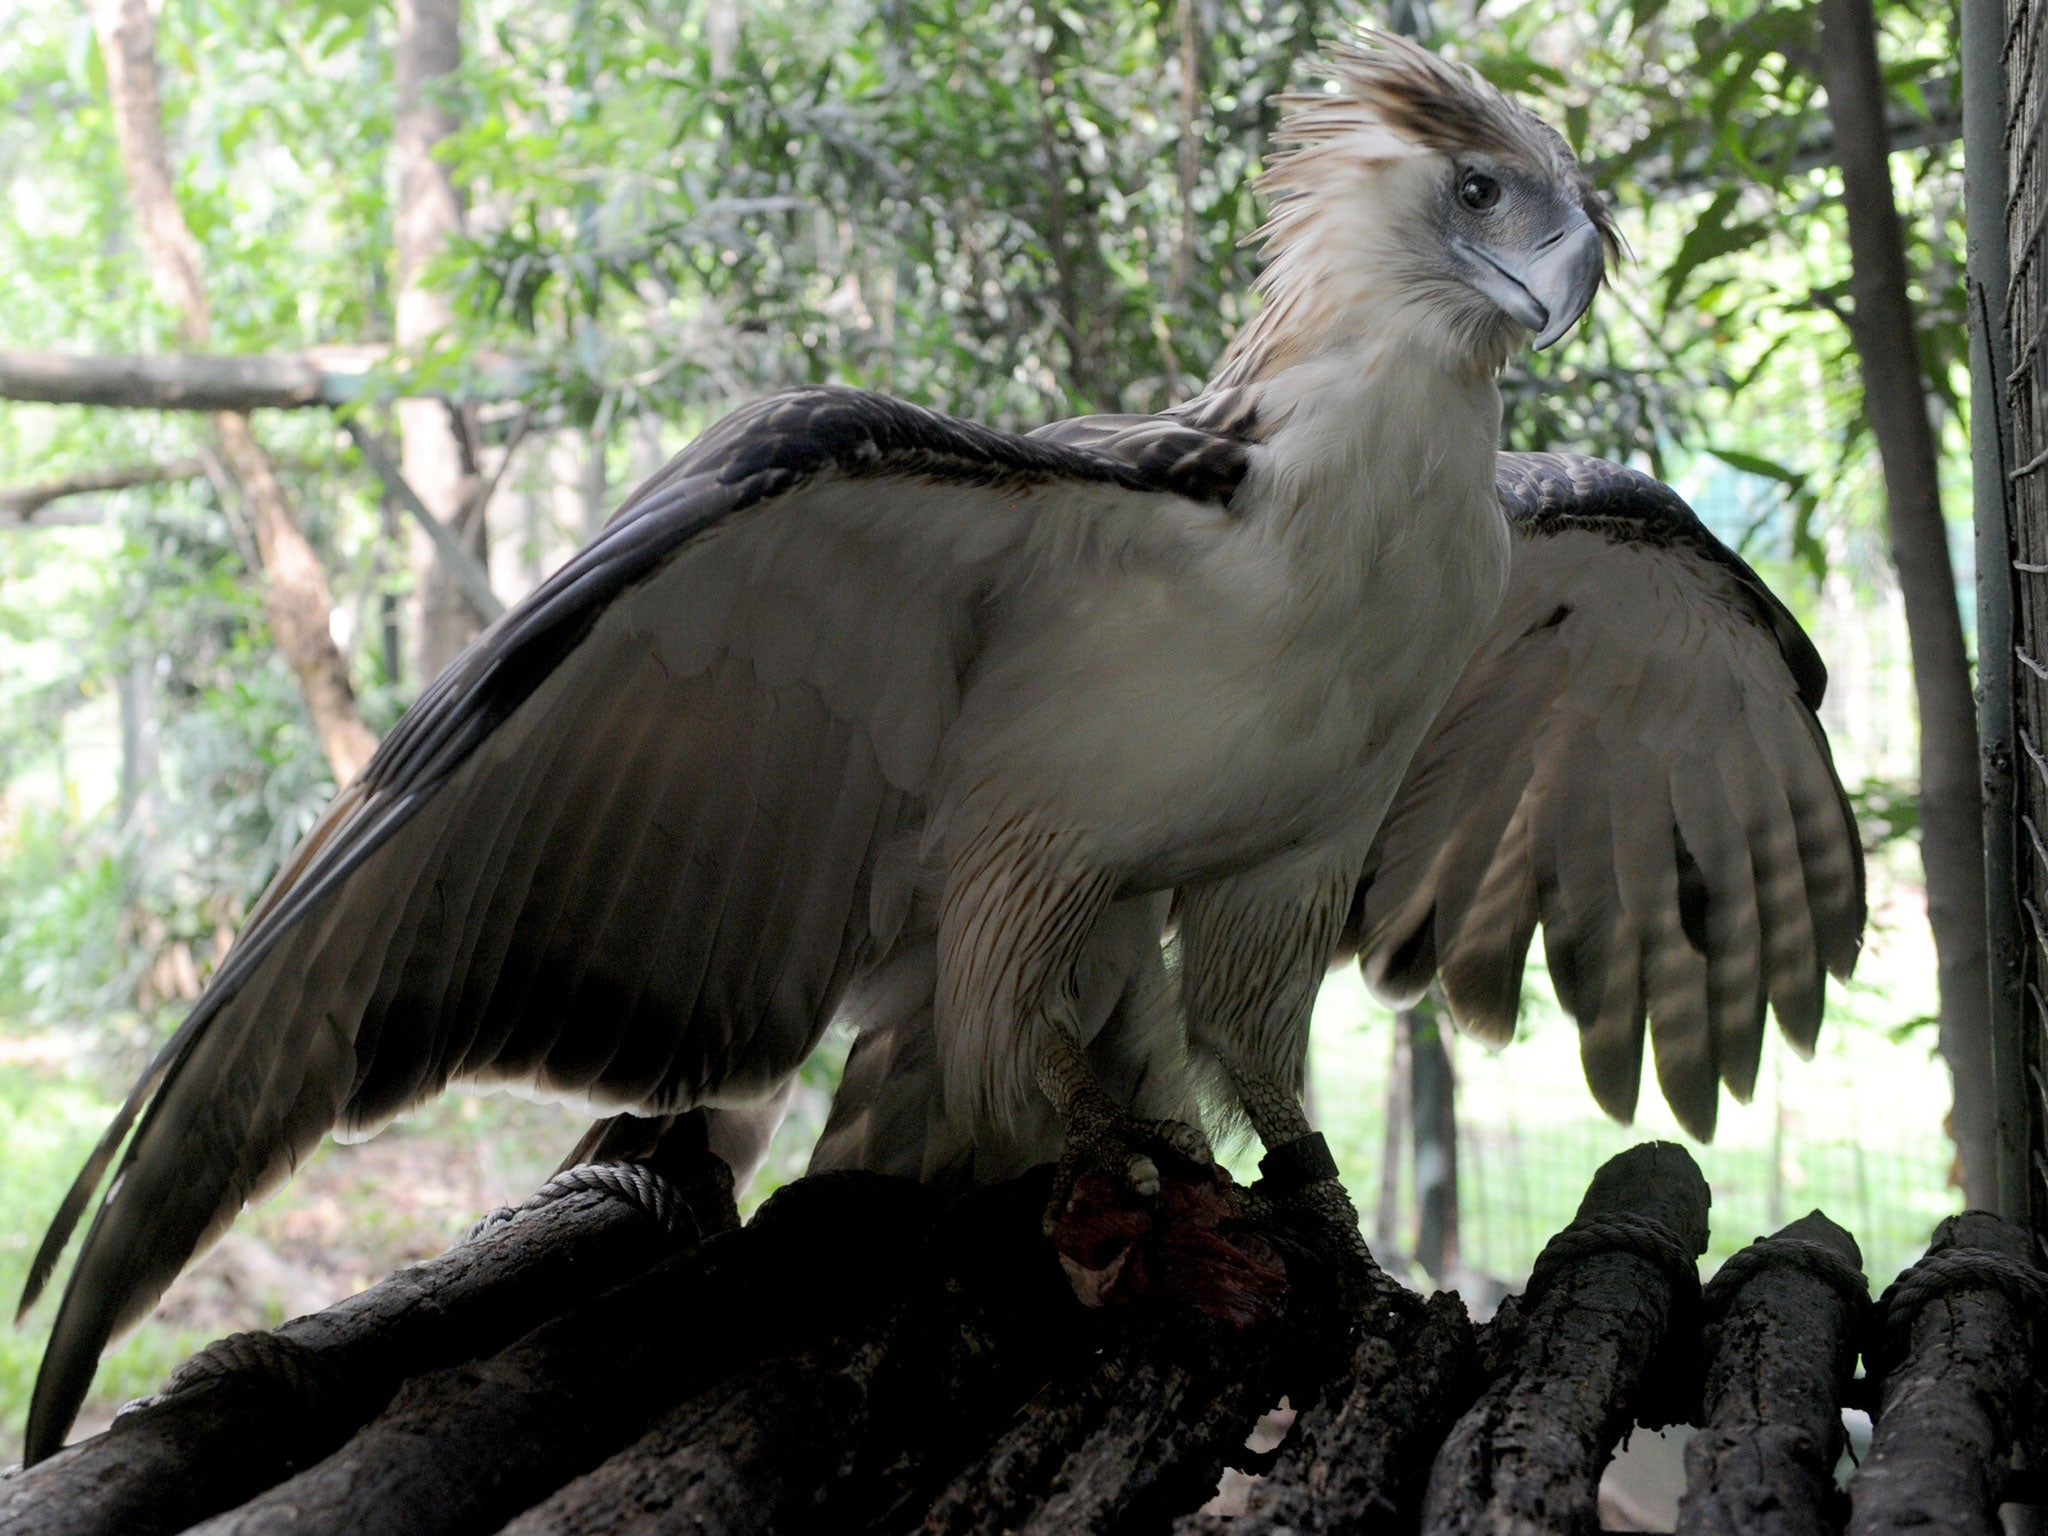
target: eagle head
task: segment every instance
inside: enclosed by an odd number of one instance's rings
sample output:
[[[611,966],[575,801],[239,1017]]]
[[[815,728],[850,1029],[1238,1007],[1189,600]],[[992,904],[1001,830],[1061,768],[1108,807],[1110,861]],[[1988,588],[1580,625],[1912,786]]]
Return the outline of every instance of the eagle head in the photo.
[[[1328,88],[1287,93],[1274,153],[1258,187],[1269,200],[1270,218],[1260,233],[1268,260],[1258,285],[1267,303],[1231,351],[1239,381],[1268,374],[1371,327],[1398,326],[1406,339],[1497,370],[1525,340],[1545,348],[1565,334],[1588,307],[1620,245],[1607,208],[1561,135],[1476,74],[1395,35],[1369,32],[1332,46],[1321,59]]]

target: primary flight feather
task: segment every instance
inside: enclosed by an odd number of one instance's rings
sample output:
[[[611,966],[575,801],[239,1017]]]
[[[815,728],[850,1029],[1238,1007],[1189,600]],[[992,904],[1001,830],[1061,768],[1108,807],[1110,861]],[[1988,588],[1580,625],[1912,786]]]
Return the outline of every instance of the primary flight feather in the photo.
[[[1560,454],[1502,454],[1499,480],[1515,538],[1514,568],[1501,610],[1408,771],[1371,854],[1346,931],[1371,985],[1392,1004],[1409,1003],[1437,976],[1459,1025],[1498,1044],[1514,1034],[1526,953],[1539,924],[1558,1001],[1579,1024],[1586,1077],[1601,1106],[1625,1121],[1635,1108],[1646,1032],[1662,1093],[1687,1131],[1712,1139],[1721,1085],[1746,1102],[1754,1088],[1768,1006],[1795,1049],[1811,1054],[1829,974],[1847,977],[1860,949],[1865,910],[1860,837],[1817,716],[1827,675],[1810,641],[1772,591],[1663,484],[1620,465]]]
[[[107,1168],[116,1170],[66,1286],[30,1412],[29,1460],[59,1445],[109,1336],[142,1314],[193,1254],[335,1127],[363,1129],[458,1080],[518,1082],[649,1115],[766,1099],[810,1051],[848,986],[923,944],[932,949],[933,1051],[947,1114],[996,1152],[1058,1115],[1078,1156],[1120,1167],[1142,1191],[1164,1129],[1134,1122],[1090,1066],[1084,959],[1123,904],[1180,890],[1189,1023],[1269,1142],[1300,1136],[1298,1044],[1382,812],[1500,598],[1508,551],[1492,481],[1501,366],[1520,345],[1561,335],[1592,300],[1612,237],[1603,209],[1560,137],[1480,80],[1405,42],[1386,38],[1328,53],[1329,90],[1292,97],[1271,171],[1263,305],[1202,395],[1178,411],[1021,439],[855,390],[802,390],[735,412],[637,492],[599,538],[495,625],[429,689],[293,857],[184,1025],[137,1087],[61,1209],[29,1279],[32,1302]]]

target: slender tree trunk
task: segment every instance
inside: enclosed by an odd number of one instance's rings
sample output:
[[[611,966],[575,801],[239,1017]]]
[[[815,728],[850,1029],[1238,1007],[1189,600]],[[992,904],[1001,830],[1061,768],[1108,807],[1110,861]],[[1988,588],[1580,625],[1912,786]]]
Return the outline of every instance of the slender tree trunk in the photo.
[[[741,17],[738,0],[709,0],[705,15],[705,35],[712,78],[721,81],[731,74],[739,41]]]
[[[222,413],[213,417],[225,459],[241,488],[261,556],[265,607],[274,639],[298,679],[322,747],[338,782],[347,783],[367,761],[377,742],[359,715],[345,664],[330,634],[331,597],[323,570],[246,415]],[[158,69],[156,16],[147,0],[91,0],[91,14],[105,64],[117,138],[148,268],[156,285],[179,309],[184,343],[203,351],[211,337],[211,305],[199,268],[197,247],[177,200],[164,132]]]
[[[1042,173],[1045,185],[1045,236],[1054,260],[1057,320],[1069,347],[1068,393],[1095,408],[1100,408],[1094,323],[1084,298],[1084,279],[1078,268],[1077,253],[1082,250],[1087,233],[1085,217],[1070,205],[1067,186],[1067,163],[1056,118],[1057,106],[1053,61],[1048,51],[1034,45],[1028,54],[1037,93]],[[1083,225],[1078,231],[1073,224],[1077,218]]]
[[[1882,83],[1871,0],[1822,0],[1822,66],[1844,188],[1853,270],[1851,328],[1863,375],[1866,411],[1882,460],[1892,555],[1905,605],[1918,703],[1921,749],[1921,844],[1940,985],[1940,1046],[1952,1073],[1955,1098],[1950,1120],[1970,1205],[1990,1208],[1996,1201],[1995,1108],[1991,1071],[1986,918],[1976,715],[1938,482],[1938,459],[1905,264],[1903,230],[1892,192]]]
[[[1197,245],[1197,221],[1195,203],[1201,161],[1200,116],[1203,70],[1201,29],[1195,0],[1181,0],[1178,13],[1180,74],[1179,89],[1179,138],[1176,161],[1180,209],[1180,225],[1171,274],[1171,294],[1176,303],[1184,302],[1190,286]]]
[[[1203,71],[1203,37],[1195,0],[1180,0],[1177,20],[1179,32],[1179,113],[1176,164],[1179,204],[1179,227],[1166,287],[1167,317],[1159,333],[1169,403],[1179,404],[1200,381],[1189,382],[1173,338],[1174,330],[1183,324],[1197,250],[1198,223],[1195,204],[1201,165],[1201,111]]]
[[[1454,1070],[1445,1037],[1444,1018],[1432,999],[1401,1015],[1411,1038],[1413,1145],[1413,1172],[1417,1218],[1415,1259],[1431,1279],[1440,1283],[1459,1260],[1459,1214]]]
[[[135,825],[157,777],[159,760],[155,721],[152,716],[154,680],[149,656],[140,654],[127,660],[119,672],[117,683],[121,751],[117,807],[118,823],[124,831]]]
[[[601,399],[588,432],[584,450],[580,486],[583,508],[583,532],[585,541],[595,538],[602,529],[611,511],[608,466],[608,452],[617,397],[608,391]]]
[[[274,640],[297,677],[339,785],[347,783],[368,762],[377,740],[361,719],[345,662],[331,634],[332,600],[324,568],[293,515],[287,495],[247,416],[223,413],[213,418],[225,461],[242,490],[266,578],[266,609]]]
[[[402,605],[387,583],[392,570],[402,567],[407,546],[399,509],[395,499],[387,488],[380,497],[380,551],[376,569],[379,583],[378,608],[383,673],[386,684],[396,684],[402,672]]]
[[[454,326],[455,314],[450,297],[428,285],[427,270],[462,226],[462,209],[450,171],[434,152],[458,126],[449,100],[449,80],[460,64],[460,0],[399,0],[394,66],[398,109],[391,151],[398,198],[394,229],[398,280],[394,339],[401,354],[414,359]],[[398,405],[402,473],[434,516],[458,531],[482,561],[486,556],[483,509],[474,504],[475,466],[453,406],[433,399],[410,399]],[[439,673],[478,632],[477,618],[425,533],[412,533],[412,566],[418,573],[415,659],[421,685]]]
[[[1412,1085],[1411,1038],[1405,1011],[1395,1015],[1385,1100],[1383,1147],[1375,1225],[1375,1242],[1383,1260],[1402,1248],[1400,1179],[1403,1151],[1408,1141]]]

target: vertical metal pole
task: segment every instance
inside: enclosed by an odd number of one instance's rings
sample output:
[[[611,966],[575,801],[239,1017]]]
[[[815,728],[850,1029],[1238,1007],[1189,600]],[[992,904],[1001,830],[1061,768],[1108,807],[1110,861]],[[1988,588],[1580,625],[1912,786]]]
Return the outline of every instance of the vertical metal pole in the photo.
[[[2004,319],[2008,285],[2006,119],[2007,93],[2003,59],[2005,20],[2002,0],[1960,0],[1971,372],[1971,438],[1977,582],[1978,699],[1983,764],[1993,1067],[1997,1108],[1998,1193],[2002,1214],[2024,1222],[2028,1215],[2022,945],[2016,853],[2013,586],[2008,402],[2004,385],[2010,362]]]

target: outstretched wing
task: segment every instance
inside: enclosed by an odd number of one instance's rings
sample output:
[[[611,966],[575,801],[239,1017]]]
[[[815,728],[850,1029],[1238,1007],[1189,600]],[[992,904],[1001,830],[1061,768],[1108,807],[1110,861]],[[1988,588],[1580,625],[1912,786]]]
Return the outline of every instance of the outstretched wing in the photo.
[[[107,1338],[142,1315],[191,1256],[337,1125],[360,1131],[456,1080],[518,1081],[652,1114],[766,1094],[807,1055],[849,977],[889,942],[892,903],[873,885],[878,857],[910,829],[975,647],[981,603],[1046,519],[1083,519],[1126,497],[1227,501],[1243,471],[1243,446],[1184,427],[1074,447],[1013,437],[857,390],[811,389],[775,397],[727,417],[645,485],[590,546],[497,623],[429,688],[293,855],[182,1028],[143,1077],[68,1196],[34,1264],[23,1306],[31,1305],[124,1137],[127,1147],[67,1286],[30,1413],[29,1460],[60,1444]]]
[[[1646,1017],[1661,1090],[1688,1131],[1710,1139],[1722,1080],[1741,1101],[1753,1092],[1768,1002],[1793,1047],[1809,1054],[1821,1021],[1826,973],[1847,977],[1860,949],[1865,904],[1860,840],[1817,717],[1826,673],[1807,636],[1749,567],[1715,539],[1670,488],[1622,466],[1573,456],[1501,454],[1496,476],[1515,539],[1504,607],[1409,769],[1372,852],[1347,934],[1375,990],[1395,1003],[1411,1001],[1437,976],[1462,1027],[1497,1043],[1514,1035],[1527,950],[1539,921],[1559,1001],[1579,1024],[1586,1077],[1603,1109],[1626,1121],[1636,1106]]]

